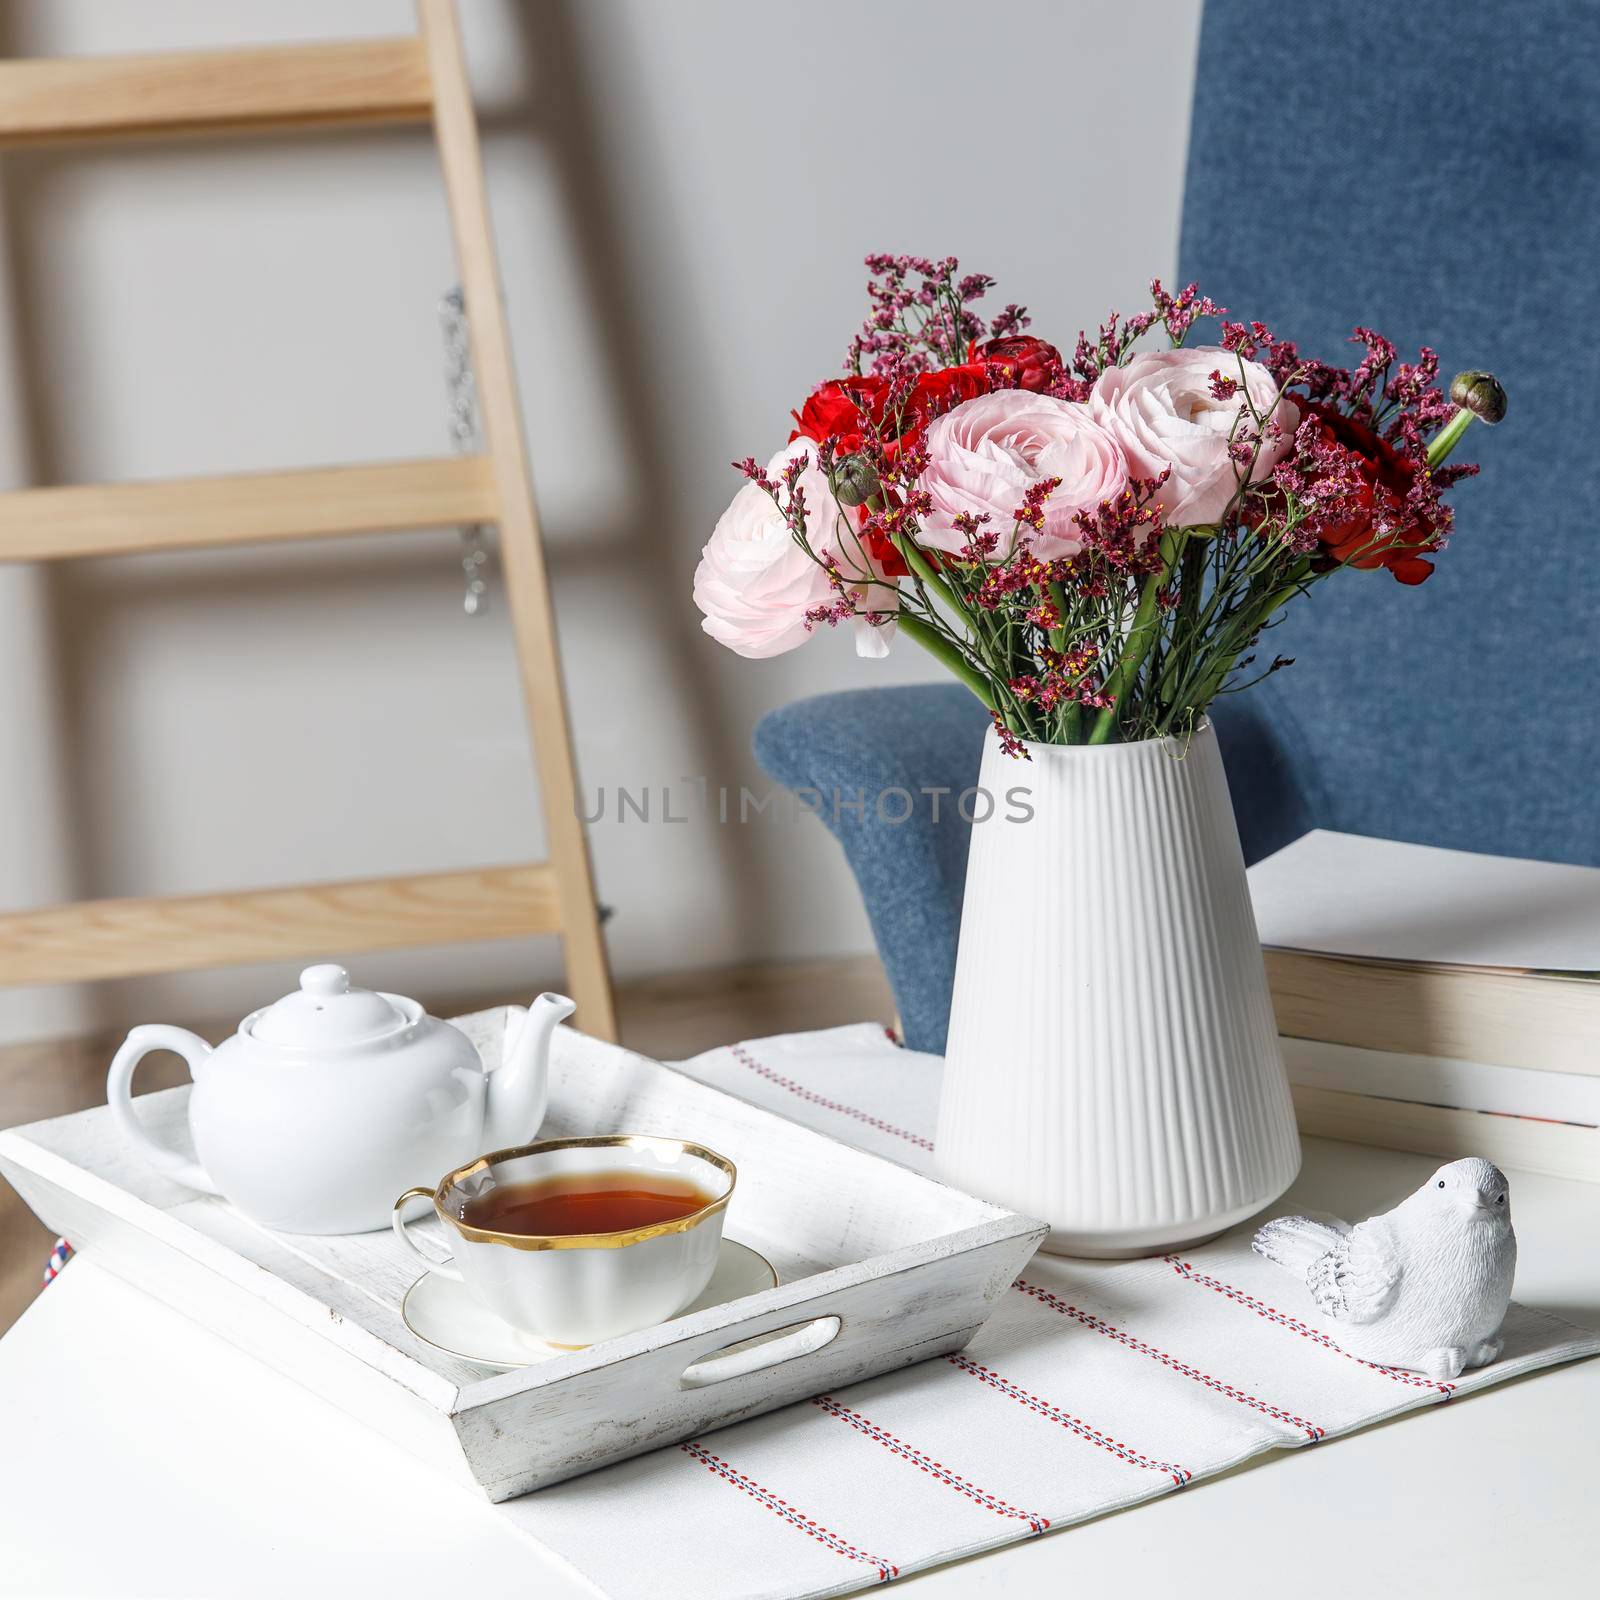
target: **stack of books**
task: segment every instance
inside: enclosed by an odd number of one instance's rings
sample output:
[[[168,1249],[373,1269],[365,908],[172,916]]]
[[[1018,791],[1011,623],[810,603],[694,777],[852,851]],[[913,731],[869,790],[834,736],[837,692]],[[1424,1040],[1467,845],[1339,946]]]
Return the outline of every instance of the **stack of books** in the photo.
[[[1469,854],[1318,830],[1250,869],[1252,895],[1302,1133],[1452,1157],[1481,1154],[1499,1165],[1600,1182],[1600,869]]]

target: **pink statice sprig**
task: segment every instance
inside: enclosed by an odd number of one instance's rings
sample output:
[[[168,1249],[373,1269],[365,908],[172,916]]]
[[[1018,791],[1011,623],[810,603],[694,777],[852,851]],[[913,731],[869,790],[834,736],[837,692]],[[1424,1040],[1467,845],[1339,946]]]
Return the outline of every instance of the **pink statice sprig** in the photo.
[[[862,328],[851,340],[845,363],[847,372],[890,377],[900,373],[915,374],[960,363],[972,342],[983,335],[984,324],[971,307],[994,286],[994,280],[983,274],[960,274],[959,262],[952,256],[936,261],[920,256],[874,253],[867,256],[869,312]],[[1008,307],[1003,315],[1026,319],[1021,307]]]
[[[1157,277],[1150,282],[1152,309],[1126,317],[1114,310],[1092,339],[1086,330],[1080,331],[1071,361],[1062,379],[1048,391],[1058,398],[1079,402],[1085,400],[1100,376],[1108,369],[1125,364],[1140,339],[1158,324],[1163,325],[1173,346],[1181,346],[1197,321],[1205,317],[1222,318],[1226,310],[1201,293],[1197,283],[1190,283],[1173,296]]]

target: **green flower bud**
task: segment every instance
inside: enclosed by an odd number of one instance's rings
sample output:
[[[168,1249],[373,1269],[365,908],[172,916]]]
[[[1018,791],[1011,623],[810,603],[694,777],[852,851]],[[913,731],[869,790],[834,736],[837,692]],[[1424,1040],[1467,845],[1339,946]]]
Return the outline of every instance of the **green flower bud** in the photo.
[[[836,465],[835,472],[837,497],[841,504],[852,507],[867,503],[880,493],[881,487],[878,477],[870,461],[864,455],[854,455],[843,458]]]
[[[1508,404],[1506,392],[1493,374],[1486,371],[1474,370],[1456,374],[1449,389],[1452,402],[1468,411],[1487,424],[1496,424],[1504,418]]]

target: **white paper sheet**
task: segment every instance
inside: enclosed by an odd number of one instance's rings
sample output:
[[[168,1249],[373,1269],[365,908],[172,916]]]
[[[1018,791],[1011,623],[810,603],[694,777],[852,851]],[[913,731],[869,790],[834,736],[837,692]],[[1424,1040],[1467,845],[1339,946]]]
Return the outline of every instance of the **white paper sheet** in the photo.
[[[1600,869],[1482,855],[1316,829],[1249,870],[1259,934],[1266,946],[1379,960],[1600,974]]]

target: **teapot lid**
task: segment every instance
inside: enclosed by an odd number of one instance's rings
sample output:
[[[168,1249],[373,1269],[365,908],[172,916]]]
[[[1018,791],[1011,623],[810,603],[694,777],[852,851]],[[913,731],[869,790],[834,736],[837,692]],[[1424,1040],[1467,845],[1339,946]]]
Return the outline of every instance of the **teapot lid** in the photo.
[[[299,989],[257,1012],[244,1026],[252,1039],[271,1045],[315,1049],[374,1041],[415,1021],[421,1009],[398,997],[351,986],[347,970],[334,964],[318,964],[302,970]]]

